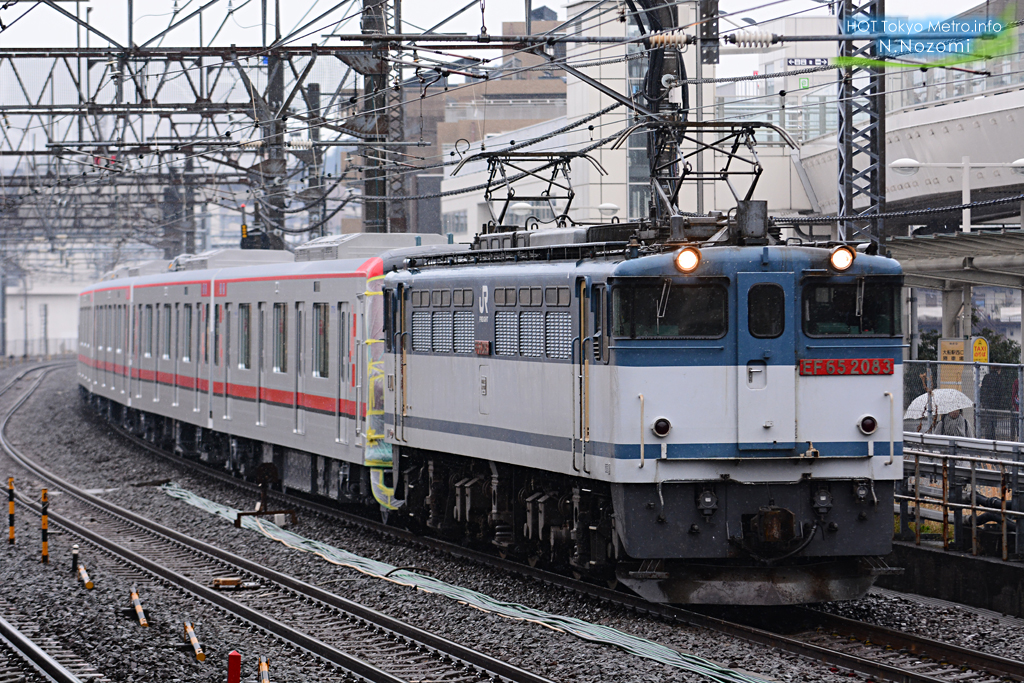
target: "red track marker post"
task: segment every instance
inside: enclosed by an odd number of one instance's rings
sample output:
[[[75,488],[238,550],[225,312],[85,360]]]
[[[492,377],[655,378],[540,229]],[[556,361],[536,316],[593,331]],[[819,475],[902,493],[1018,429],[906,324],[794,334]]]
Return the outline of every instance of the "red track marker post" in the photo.
[[[15,501],[14,478],[9,476],[8,481],[9,513],[9,544],[15,544]]]
[[[41,530],[42,552],[41,563],[48,564],[49,555],[48,550],[48,491],[44,487],[41,491]]]
[[[241,654],[234,650],[228,654],[228,668],[227,683],[240,683],[241,677]]]

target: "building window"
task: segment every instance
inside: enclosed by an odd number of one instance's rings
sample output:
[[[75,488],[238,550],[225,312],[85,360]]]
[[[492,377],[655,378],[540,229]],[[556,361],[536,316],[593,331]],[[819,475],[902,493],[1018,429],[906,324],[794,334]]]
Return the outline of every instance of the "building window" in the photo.
[[[274,327],[275,333],[274,356],[274,360],[273,371],[280,373],[287,373],[287,305],[284,303],[274,303]]]
[[[449,212],[442,214],[443,233],[448,233],[460,234],[468,232],[467,212],[465,209],[460,211]]]
[[[239,368],[247,370],[251,368],[251,308],[250,304],[239,304],[238,308],[239,330]]]
[[[329,377],[329,305],[325,303],[314,303],[313,308],[314,348],[313,347],[314,359],[313,375],[317,377],[325,378]]]

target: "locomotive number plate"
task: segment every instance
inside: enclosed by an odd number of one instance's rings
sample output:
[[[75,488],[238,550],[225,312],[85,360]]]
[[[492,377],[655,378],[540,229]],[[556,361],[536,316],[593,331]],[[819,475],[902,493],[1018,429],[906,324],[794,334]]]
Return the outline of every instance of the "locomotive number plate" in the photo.
[[[801,375],[891,375],[894,371],[894,360],[886,358],[876,359],[800,359],[799,369]]]

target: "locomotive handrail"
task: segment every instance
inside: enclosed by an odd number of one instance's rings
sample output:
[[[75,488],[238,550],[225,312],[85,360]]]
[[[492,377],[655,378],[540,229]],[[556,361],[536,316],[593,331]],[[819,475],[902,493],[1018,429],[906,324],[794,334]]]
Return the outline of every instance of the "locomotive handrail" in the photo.
[[[890,452],[886,466],[891,466],[894,461],[894,396],[892,392],[886,391],[883,395],[888,396],[890,404],[889,438]]]
[[[645,428],[644,430],[645,422],[644,418],[645,404],[645,396],[641,393],[639,394],[640,406],[640,463],[639,467],[643,469],[645,462],[645,455],[644,451],[645,443]]]

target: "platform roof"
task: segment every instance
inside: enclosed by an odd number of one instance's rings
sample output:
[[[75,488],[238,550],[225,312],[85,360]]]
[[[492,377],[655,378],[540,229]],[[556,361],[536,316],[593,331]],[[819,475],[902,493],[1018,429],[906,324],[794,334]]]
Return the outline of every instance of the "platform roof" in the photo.
[[[995,231],[976,231],[968,233],[943,233],[890,238],[885,245],[891,256],[899,261],[903,268],[908,286],[943,289],[962,284],[1024,288],[1024,230],[1004,230]]]

